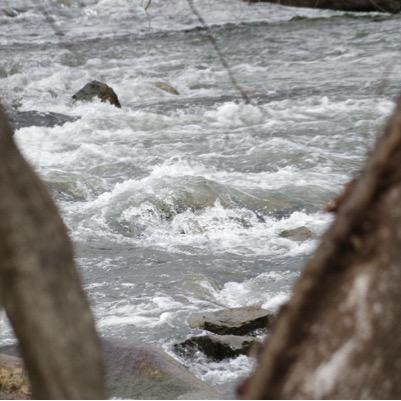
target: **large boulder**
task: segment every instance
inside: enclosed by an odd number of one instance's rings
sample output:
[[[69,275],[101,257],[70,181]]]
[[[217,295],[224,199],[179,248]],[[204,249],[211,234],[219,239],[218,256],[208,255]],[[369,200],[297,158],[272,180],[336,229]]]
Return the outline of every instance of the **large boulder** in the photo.
[[[0,399],[28,399],[30,394],[29,387],[29,383],[21,360],[17,357],[4,354],[0,354]]]
[[[257,305],[237,308],[225,309],[212,312],[200,313],[196,313],[191,315],[188,320],[188,323],[191,328],[197,328],[207,330],[216,334],[225,335],[247,335],[259,329],[265,329],[270,326],[274,317],[273,312],[263,309]]]
[[[192,357],[199,351],[205,354],[210,359],[217,361],[230,358],[234,358],[240,355],[249,355],[252,349],[262,343],[254,337],[250,336],[220,335],[216,335],[210,334],[208,335],[194,336],[189,338],[183,342],[174,345],[174,350],[180,355],[184,357]]]
[[[190,399],[215,399],[220,397],[219,393],[197,378],[178,362],[163,351],[157,347],[136,343],[117,341],[103,340],[102,345],[108,373],[108,387],[112,397],[138,399],[175,399],[179,398]]]
[[[95,80],[88,83],[71,97],[77,101],[92,101],[95,97],[99,98],[103,102],[107,102],[121,109],[121,105],[119,101],[118,97],[112,88],[106,84],[96,80]]]
[[[191,374],[188,370],[159,347],[113,339],[102,339],[102,346],[103,354],[107,372],[107,381],[109,393],[112,398],[126,399],[218,399],[223,396],[218,392]],[[0,352],[11,355],[19,355],[15,345],[1,348]],[[20,362],[19,358],[14,358]]]

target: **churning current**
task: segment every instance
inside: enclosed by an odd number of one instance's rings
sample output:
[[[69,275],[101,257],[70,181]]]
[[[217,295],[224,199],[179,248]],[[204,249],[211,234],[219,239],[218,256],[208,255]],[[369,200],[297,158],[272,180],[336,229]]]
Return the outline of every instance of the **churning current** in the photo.
[[[195,2],[212,31],[239,83],[253,100],[245,105],[185,0],[153,0],[147,9],[141,0],[80,0],[69,6],[56,1],[43,2],[54,23],[49,24],[37,2],[0,0],[1,8],[14,7],[20,10],[14,18],[0,13],[0,100],[15,118],[17,144],[51,190],[75,244],[77,262],[96,317],[98,330],[104,335],[159,344],[172,354],[172,344],[198,332],[189,328],[185,321],[192,312],[258,304],[276,310],[290,295],[292,285],[332,218],[323,207],[359,169],[391,109],[400,86],[401,17],[382,14],[357,14],[289,8],[265,4],[250,5],[240,0],[199,0]],[[243,356],[224,362],[209,362],[201,357],[184,362],[194,374],[213,385],[227,385],[251,370],[253,361]],[[71,96],[93,78],[108,83],[120,97],[121,109],[99,101],[73,103]],[[14,340],[3,315],[0,334],[2,345]],[[153,85],[160,81],[174,86],[180,95],[168,93]],[[64,124],[51,126],[45,118],[60,118]],[[282,235],[296,229],[304,235]]]

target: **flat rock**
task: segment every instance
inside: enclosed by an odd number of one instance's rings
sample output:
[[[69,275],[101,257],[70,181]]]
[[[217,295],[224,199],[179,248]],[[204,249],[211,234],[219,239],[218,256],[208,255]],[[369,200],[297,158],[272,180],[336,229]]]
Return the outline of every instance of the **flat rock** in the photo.
[[[96,80],[94,80],[88,83],[71,97],[76,101],[90,101],[95,98],[99,98],[103,102],[107,102],[121,109],[121,105],[117,95],[111,87],[104,83]]]
[[[187,322],[191,328],[197,328],[206,330],[216,334],[225,335],[247,335],[258,329],[265,329],[269,327],[274,317],[273,313],[258,306],[250,306],[246,307],[226,309],[211,312],[191,314]]]
[[[181,343],[175,344],[174,347],[175,351],[180,355],[186,357],[192,357],[199,351],[205,354],[208,358],[216,361],[220,361],[224,359],[234,358],[240,355],[249,355],[252,348],[261,343],[255,337],[249,336],[221,335],[209,334],[211,335],[204,335],[191,337]]]
[[[178,362],[160,348],[153,346],[114,339],[102,339],[102,346],[107,373],[108,388],[110,397],[120,399],[222,399],[221,394],[197,378]],[[11,355],[18,355],[18,348],[14,345],[0,348],[0,352]]]

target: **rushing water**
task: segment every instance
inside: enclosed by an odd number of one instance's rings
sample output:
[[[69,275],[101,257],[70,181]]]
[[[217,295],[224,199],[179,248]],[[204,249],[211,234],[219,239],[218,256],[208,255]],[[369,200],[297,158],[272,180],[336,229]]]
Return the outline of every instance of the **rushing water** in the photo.
[[[13,18],[0,14],[0,84],[2,100],[9,110],[61,113],[74,118],[62,126],[46,127],[29,120],[15,133],[19,146],[54,194],[75,244],[78,264],[97,318],[97,325],[102,334],[160,344],[168,351],[173,343],[197,332],[186,327],[186,316],[195,311],[256,304],[275,309],[286,300],[306,259],[317,245],[314,238],[298,241],[280,236],[282,231],[306,226],[317,238],[332,219],[321,208],[362,165],[368,149],[392,108],[394,96],[400,89],[401,18],[397,16],[294,9],[264,4],[250,6],[239,0],[195,1],[211,28],[238,80],[254,100],[252,105],[244,105],[206,37],[184,0],[153,0],[146,15],[141,0],[76,0],[70,8],[51,1],[45,2],[60,35],[45,20],[42,9],[27,1],[0,1],[1,7],[21,7],[19,15]],[[194,373],[214,385],[226,384],[249,372],[252,362],[245,356],[223,363],[210,363],[201,358],[185,362]],[[123,109],[99,102],[73,103],[70,96],[92,78],[109,83],[118,94]],[[157,81],[167,81],[180,92],[179,97],[162,91],[152,84]],[[3,343],[13,340],[11,332],[3,320],[0,337]]]

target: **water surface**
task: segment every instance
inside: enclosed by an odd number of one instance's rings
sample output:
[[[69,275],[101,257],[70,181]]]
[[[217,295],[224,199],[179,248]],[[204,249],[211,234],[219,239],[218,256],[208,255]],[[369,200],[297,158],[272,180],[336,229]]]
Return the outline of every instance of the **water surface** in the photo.
[[[296,9],[264,4],[250,6],[238,0],[195,1],[210,26],[239,82],[254,100],[252,106],[243,103],[185,0],[153,0],[147,15],[140,1],[119,0],[81,1],[68,8],[53,1],[46,4],[59,34],[47,23],[41,8],[26,0],[11,3],[21,11],[15,19],[0,15],[0,83],[2,99],[8,109],[21,112],[62,113],[73,120],[61,126],[44,127],[35,120],[16,131],[16,142],[54,194],[76,248],[77,261],[102,334],[160,344],[170,352],[172,344],[198,332],[187,327],[186,319],[191,312],[257,304],[276,309],[288,298],[293,283],[318,241],[312,237],[302,242],[281,237],[282,231],[306,226],[317,239],[332,219],[322,208],[362,166],[366,153],[392,108],[400,86],[400,66],[401,17],[383,14],[349,14],[331,11]],[[199,377],[216,386],[231,383],[250,371],[253,362],[245,356],[223,363],[209,363],[200,356],[193,361],[182,361]],[[99,102],[73,103],[70,97],[92,78],[106,82],[117,92],[123,109]],[[181,93],[177,97],[154,87],[156,81],[168,82]],[[4,343],[14,340],[3,318],[0,340]]]

